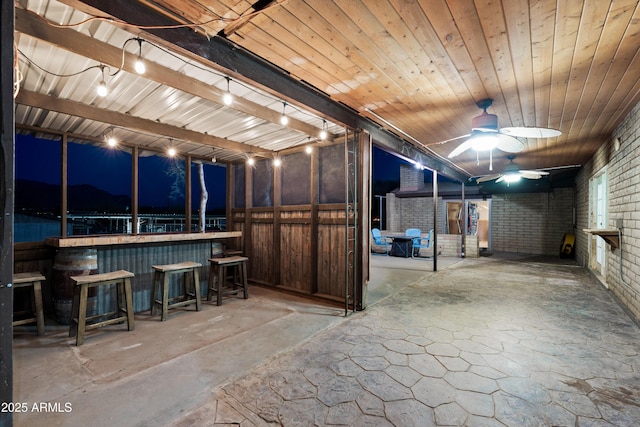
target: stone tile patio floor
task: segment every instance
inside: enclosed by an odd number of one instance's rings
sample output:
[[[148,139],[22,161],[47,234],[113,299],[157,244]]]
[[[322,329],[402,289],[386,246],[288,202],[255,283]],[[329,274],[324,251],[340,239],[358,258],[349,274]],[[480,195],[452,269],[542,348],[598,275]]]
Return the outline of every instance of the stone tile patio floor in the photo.
[[[392,295],[230,383],[219,387],[203,406],[175,421],[174,426],[206,425],[363,426],[640,426],[640,328],[612,297],[587,271],[575,265],[522,257],[494,257],[467,260],[437,273],[425,273],[423,279]]]

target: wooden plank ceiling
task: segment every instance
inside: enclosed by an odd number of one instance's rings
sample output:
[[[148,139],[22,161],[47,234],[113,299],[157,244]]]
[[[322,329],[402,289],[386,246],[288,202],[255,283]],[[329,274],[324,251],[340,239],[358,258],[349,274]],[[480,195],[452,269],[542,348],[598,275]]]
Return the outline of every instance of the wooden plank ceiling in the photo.
[[[285,71],[289,76],[312,87],[394,133],[416,147],[449,163],[446,157],[471,131],[471,119],[482,112],[475,104],[486,97],[494,100],[488,112],[498,115],[499,127],[528,126],[558,129],[563,135],[554,138],[524,139],[525,149],[516,154],[516,162],[524,169],[546,168],[585,163],[640,99],[640,8],[638,0],[500,0],[288,0],[251,2],[239,0],[139,0],[140,5],[177,23],[192,24],[204,44],[208,38],[222,37]],[[472,149],[453,159],[454,167],[469,176],[489,174],[488,154],[481,152],[479,164]],[[104,1],[63,0],[67,4],[86,12],[99,10]],[[501,170],[508,161],[506,152],[493,150],[493,170]],[[190,49],[171,39],[165,43],[179,52]],[[254,81],[248,81],[269,93],[270,81]],[[283,97],[294,104],[302,101]],[[339,123],[340,118],[325,117]],[[139,29],[142,38],[149,34]],[[217,58],[204,58],[215,63]]]

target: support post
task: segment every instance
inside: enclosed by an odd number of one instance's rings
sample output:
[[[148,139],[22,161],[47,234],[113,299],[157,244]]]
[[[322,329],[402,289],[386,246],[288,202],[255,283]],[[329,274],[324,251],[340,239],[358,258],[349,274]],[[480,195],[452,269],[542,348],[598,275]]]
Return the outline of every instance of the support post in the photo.
[[[438,248],[437,241],[438,229],[437,222],[438,200],[438,172],[435,170],[433,170],[433,207],[434,217],[433,250],[433,271],[436,272],[437,270],[437,266]]]
[[[12,288],[14,261],[13,245],[14,241],[13,227],[14,217],[14,167],[15,145],[14,80],[15,67],[17,63],[17,54],[14,50],[14,2],[8,1],[3,1],[0,6],[0,67],[3,71],[0,75],[0,105],[1,117],[0,140],[0,170],[2,170],[2,185],[0,185],[0,203],[1,207],[0,228],[3,236],[0,242],[0,402],[9,403],[13,401],[13,318],[13,286]],[[13,422],[12,411],[4,411],[0,412],[0,426],[11,426]]]

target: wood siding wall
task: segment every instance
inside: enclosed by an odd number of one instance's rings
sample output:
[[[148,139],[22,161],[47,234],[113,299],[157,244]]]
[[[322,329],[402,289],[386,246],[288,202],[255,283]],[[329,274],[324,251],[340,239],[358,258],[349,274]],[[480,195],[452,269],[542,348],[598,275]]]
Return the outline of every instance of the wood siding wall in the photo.
[[[336,158],[344,155],[344,144],[340,144],[342,152],[336,145],[326,147],[325,156],[312,154],[307,166],[294,166],[300,169],[307,167],[310,173],[309,182],[290,182],[303,179],[302,174],[282,173],[277,169],[273,169],[274,197],[274,207],[252,207],[254,178],[252,168],[241,165],[233,166],[228,174],[230,185],[228,192],[232,199],[229,204],[236,207],[228,210],[227,228],[234,231],[243,230],[242,251],[249,257],[248,272],[251,281],[270,286],[275,286],[300,293],[324,297],[343,302],[348,295],[351,303],[355,293],[359,308],[363,308],[361,301],[369,276],[368,222],[362,219],[369,216],[370,142],[368,135],[349,133],[351,138],[356,138],[358,168],[352,169],[357,178],[358,205],[356,210],[350,202],[350,211],[356,214],[349,219],[352,226],[357,218],[357,228],[350,228],[350,239],[349,260],[347,260],[347,201],[319,203],[324,198],[337,198],[344,197],[345,180],[343,159]],[[299,192],[309,191],[310,204],[291,205],[281,206],[281,188],[294,188],[297,184]],[[353,270],[357,271],[351,281],[359,289],[346,291],[347,273],[354,274]],[[272,179],[260,169],[260,182]],[[235,178],[242,169],[246,172],[244,182]],[[236,182],[246,186],[244,192],[234,187]],[[244,200],[232,200],[239,195],[244,196]],[[366,242],[362,243],[362,236],[367,236]],[[295,196],[304,198],[304,194],[299,193]],[[305,162],[300,155],[296,160]]]

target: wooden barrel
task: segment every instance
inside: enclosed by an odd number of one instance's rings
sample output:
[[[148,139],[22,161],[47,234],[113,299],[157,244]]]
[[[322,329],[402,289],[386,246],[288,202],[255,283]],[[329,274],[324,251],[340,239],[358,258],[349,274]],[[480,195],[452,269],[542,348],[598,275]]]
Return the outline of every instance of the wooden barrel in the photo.
[[[53,272],[53,282],[52,293],[56,320],[61,324],[66,325],[70,324],[74,282],[71,280],[71,276],[89,275],[98,273],[97,257],[97,249],[93,248],[62,248],[57,251],[54,261]],[[95,313],[97,305],[97,300],[95,288],[89,290],[87,302],[87,309],[88,315]]]

